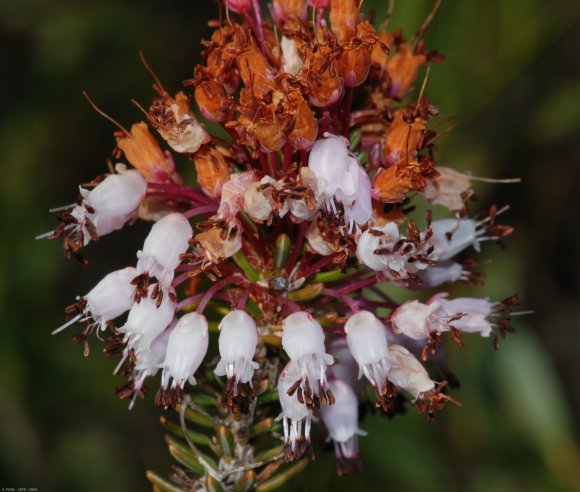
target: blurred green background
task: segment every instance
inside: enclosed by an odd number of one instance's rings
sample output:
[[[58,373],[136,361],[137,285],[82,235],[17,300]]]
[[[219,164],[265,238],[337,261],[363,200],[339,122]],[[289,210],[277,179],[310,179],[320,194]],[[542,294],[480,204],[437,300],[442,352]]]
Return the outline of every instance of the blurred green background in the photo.
[[[433,66],[426,94],[445,116],[457,116],[463,125],[440,141],[439,163],[487,177],[523,177],[523,186],[475,184],[482,205],[511,203],[512,209],[504,219],[518,230],[504,253],[487,244],[484,256],[492,258],[485,289],[457,289],[453,292],[502,298],[516,291],[535,315],[517,321],[519,333],[505,341],[497,354],[486,340],[471,336],[463,350],[450,349],[452,363],[464,386],[456,395],[464,407],[445,410],[432,425],[412,414],[392,421],[372,416],[361,425],[370,435],[361,439],[365,474],[337,480],[331,453],[319,454],[315,465],[288,486],[288,490],[493,491],[580,491],[580,383],[579,234],[580,208],[580,2],[572,0],[446,0],[427,34],[428,46],[445,54],[446,62]],[[138,60],[137,50],[141,48],[170,92],[177,90],[199,60],[200,39],[210,34],[204,22],[217,15],[214,1],[158,0],[0,0],[0,218],[0,487],[37,487],[42,491],[80,492],[149,490],[143,472],[149,467],[165,473],[172,466],[151,399],[139,403],[132,413],[114,395],[113,361],[102,358],[97,347],[87,361],[67,336],[50,337],[50,330],[62,323],[62,310],[76,295],[87,292],[106,272],[132,262],[147,229],[140,224],[89,247],[90,267],[64,261],[58,242],[34,242],[35,235],[55,227],[47,208],[68,203],[76,196],[76,186],[102,172],[114,143],[111,125],[93,112],[80,96],[85,88],[103,108],[127,125],[141,116],[128,100],[149,101],[151,79]],[[412,34],[431,10],[431,0],[398,0],[390,26]],[[381,16],[387,3],[365,1],[365,8],[375,6]]]

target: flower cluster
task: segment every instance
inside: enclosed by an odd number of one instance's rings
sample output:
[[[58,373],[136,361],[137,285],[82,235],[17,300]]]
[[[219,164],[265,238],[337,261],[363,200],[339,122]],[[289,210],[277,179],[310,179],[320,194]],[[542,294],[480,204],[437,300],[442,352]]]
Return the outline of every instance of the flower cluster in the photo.
[[[80,254],[85,245],[140,219],[153,223],[134,264],[108,274],[89,292],[66,309],[68,320],[56,333],[78,322],[86,324],[74,337],[88,352],[92,335],[105,342],[105,355],[121,357],[114,372],[127,380],[116,388],[119,398],[130,398],[130,409],[159,372],[155,404],[179,410],[181,427],[164,420],[164,425],[178,437],[169,439],[170,454],[203,478],[177,473],[174,487],[247,490],[260,485],[265,491],[293,476],[314,453],[312,426],[321,427],[335,447],[339,474],[359,471],[359,405],[371,402],[389,416],[398,413],[408,401],[431,420],[435,411],[457,401],[448,393],[456,378],[429,371],[443,361],[442,345],[448,339],[462,346],[465,333],[498,339],[513,331],[510,322],[515,295],[498,302],[466,297],[452,299],[438,290],[451,283],[482,284],[470,255],[488,241],[501,243],[513,230],[497,223],[497,207],[478,217],[469,216],[472,176],[436,165],[434,142],[438,135],[429,122],[440,113],[425,97],[426,78],[420,91],[414,91],[421,69],[443,59],[420,39],[428,21],[409,42],[400,33],[375,28],[356,0],[272,0],[269,21],[256,0],[221,0],[222,14],[209,41],[204,41],[203,61],[185,83],[186,92],[169,95],[145,60],[157,93],[139,121],[128,130],[117,122],[115,157],[119,162],[112,173],[86,184],[75,204],[58,209],[59,227],[41,237],[63,239],[65,256],[87,261]],[[427,201],[443,219],[410,217],[416,202]],[[408,301],[397,304],[381,287],[393,284]],[[194,165],[197,183],[185,183],[179,169]],[[215,433],[213,437],[185,429],[185,419]],[[254,442],[263,437],[271,448],[258,454]],[[220,137],[207,131],[204,120],[221,127]],[[197,448],[204,445],[220,458],[216,462]],[[164,479],[152,474],[150,478],[161,491]],[[298,464],[275,472],[283,460]]]

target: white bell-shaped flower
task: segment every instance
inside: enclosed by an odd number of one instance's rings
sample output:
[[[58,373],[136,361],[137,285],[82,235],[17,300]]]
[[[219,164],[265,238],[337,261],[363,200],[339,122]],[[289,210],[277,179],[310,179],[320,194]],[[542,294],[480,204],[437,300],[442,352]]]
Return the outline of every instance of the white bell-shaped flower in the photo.
[[[300,170],[300,178],[302,185],[308,188],[309,198],[292,198],[288,200],[289,209],[292,219],[296,223],[313,220],[326,201],[326,197],[322,189],[324,186],[323,182],[319,187],[319,179],[311,169],[303,166]]]
[[[430,391],[435,388],[435,383],[430,379],[426,370],[416,357],[404,347],[400,345],[389,345],[389,359],[390,365],[388,374],[388,378],[394,385],[410,394],[415,401],[422,394]]]
[[[372,227],[362,233],[357,244],[357,256],[358,260],[373,270],[382,272],[390,280],[401,280],[414,279],[422,271],[428,268],[428,264],[436,257],[429,251],[430,243],[422,240],[413,242],[400,235],[397,224],[392,221],[381,227]]]
[[[253,171],[246,171],[239,173],[234,173],[227,182],[223,184],[222,188],[220,205],[218,211],[218,216],[227,221],[235,219],[237,215],[244,207],[244,194],[250,185],[259,179]]]
[[[143,176],[136,169],[118,174],[111,174],[90,190],[80,187],[81,203],[65,211],[60,219],[65,224],[63,230],[59,234],[85,246],[91,241],[121,228],[136,215],[138,209],[146,194],[147,183]],[[39,239],[52,236],[55,230],[37,237]]]
[[[484,337],[489,337],[494,327],[492,319],[494,303],[488,299],[474,298],[458,298],[451,300],[439,297],[438,301],[446,312],[450,315],[458,313],[463,313],[462,317],[453,322],[454,327],[464,333],[479,333]]]
[[[372,227],[363,232],[358,241],[356,254],[360,262],[375,271],[384,271],[389,269],[399,271],[403,269],[404,265],[404,259],[395,255],[377,254],[376,251],[382,249],[393,248],[400,238],[400,235],[397,224],[393,222],[389,222],[381,227]]]
[[[358,427],[358,400],[356,395],[352,388],[348,384],[341,380],[336,379],[329,382],[329,385],[335,397],[335,404],[321,409],[321,416],[324,423],[334,444],[337,463],[337,470],[339,475],[351,473],[360,471],[360,462],[358,458],[358,436],[363,436],[368,434]]]
[[[447,260],[430,266],[425,269],[417,273],[418,280],[407,285],[414,290],[425,290],[437,287],[446,283],[451,283],[468,278],[468,273],[460,263]]]
[[[389,350],[390,366],[388,376],[390,382],[400,389],[410,394],[419,414],[426,413],[430,422],[434,417],[434,411],[443,408],[447,402],[451,402],[460,405],[457,401],[442,391],[447,385],[447,381],[437,384],[431,380],[427,372],[423,366],[409,350],[400,345],[390,345]]]
[[[384,324],[372,313],[368,311],[361,311],[352,315],[345,324],[345,329],[348,346],[353,357],[359,365],[359,379],[363,373],[373,388],[379,405],[386,409],[388,402],[387,374],[389,367],[387,334]]]
[[[359,377],[358,379],[359,369],[357,363],[349,349],[346,337],[336,337],[332,339],[329,348],[329,353],[333,356],[335,361],[333,365],[329,367],[327,372],[329,380],[339,379],[354,388],[359,387]]]
[[[138,353],[148,350],[151,344],[166,328],[171,322],[174,316],[176,308],[176,303],[172,300],[173,296],[168,293],[164,293],[161,297],[161,303],[158,298],[154,299],[148,297],[143,299],[138,303],[134,303],[129,312],[125,325],[118,330],[125,335],[125,340],[129,349],[133,349]]]
[[[146,192],[147,184],[145,179],[139,171],[135,170],[129,170],[119,174],[112,174],[108,176],[100,183],[86,194],[85,199],[95,210],[97,215],[103,217],[120,217],[134,214],[142,201]],[[98,220],[95,224],[98,230]]]
[[[341,250],[334,245],[328,242],[323,237],[317,222],[315,219],[311,223],[306,233],[306,239],[309,245],[315,253],[326,256],[337,252]]]
[[[168,342],[164,362],[163,360],[162,386],[156,397],[156,403],[168,407],[173,407],[182,402],[184,382],[188,381],[193,385],[197,384],[193,375],[200,365],[207,352],[209,340],[207,319],[196,311],[182,316],[173,329]],[[171,378],[173,380],[170,387]]]
[[[156,277],[162,286],[168,287],[173,280],[175,270],[181,261],[181,256],[189,249],[189,241],[192,237],[193,232],[190,223],[184,215],[179,213],[172,213],[165,216],[155,223],[145,241],[142,250],[137,252],[138,262],[137,267],[138,273]]]
[[[90,326],[97,326],[103,331],[109,322],[115,319],[125,312],[130,309],[133,304],[133,299],[135,288],[131,283],[136,271],[134,267],[129,267],[112,272],[107,275],[92,289],[83,297],[77,298],[77,302],[71,307],[81,312],[66,323],[52,332],[54,334],[58,333],[74,323],[78,321],[91,321]]]
[[[299,375],[290,389],[289,397],[295,394],[298,401],[310,408],[332,404],[333,400],[332,393],[328,391],[326,376],[326,367],[334,362],[332,355],[326,353],[324,343],[325,335],[321,326],[308,312],[300,311],[292,314],[284,320],[283,325],[282,346],[290,358],[295,364]]]
[[[436,253],[440,261],[449,260],[462,251],[471,246],[478,252],[480,251],[480,242],[484,240],[486,229],[478,226],[478,223],[472,219],[443,219],[432,222],[431,227],[433,234],[430,242],[434,245]]]
[[[254,370],[258,368],[258,364],[252,360],[255,353],[258,339],[257,328],[253,318],[242,310],[233,310],[224,317],[220,323],[219,350],[221,358],[214,372],[218,376],[227,376],[226,396],[230,399],[238,395],[240,391],[240,385],[248,383],[251,387]]]
[[[324,138],[315,142],[310,152],[308,166],[319,179],[319,185],[329,201],[328,205],[329,209],[333,209],[333,200],[343,205],[346,223],[350,227],[354,224],[360,225],[366,223],[372,216],[371,185],[367,174],[361,166],[355,156],[348,151],[348,140],[343,137],[326,133]]]
[[[406,302],[397,308],[392,314],[390,319],[393,332],[397,334],[401,333],[415,340],[421,340],[450,330],[449,322],[451,317],[442,307],[439,301],[428,304],[424,304],[416,300]]]
[[[295,384],[295,382],[300,376],[300,371],[294,361],[290,361],[282,371],[278,381],[277,388],[282,411],[277,420],[282,419],[283,424],[285,448],[284,454],[287,462],[302,458],[305,456],[313,457],[313,452],[310,440],[310,430],[313,417],[311,409],[301,403],[294,397],[287,395]]]
[[[132,409],[147,377],[155,376],[159,370],[165,358],[169,337],[177,321],[175,318],[174,321],[159,335],[153,340],[148,349],[141,352],[136,356],[136,361],[131,380],[133,395],[128,410]]]

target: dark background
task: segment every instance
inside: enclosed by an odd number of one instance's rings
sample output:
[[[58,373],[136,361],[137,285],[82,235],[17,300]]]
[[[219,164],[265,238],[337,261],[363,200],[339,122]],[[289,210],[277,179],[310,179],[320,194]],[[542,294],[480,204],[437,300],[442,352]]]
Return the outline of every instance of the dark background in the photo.
[[[431,426],[415,414],[391,421],[374,416],[361,425],[370,435],[361,439],[365,475],[338,480],[334,475],[332,455],[321,454],[305,474],[291,483],[288,489],[423,491],[553,491],[580,490],[579,424],[580,420],[579,326],[580,114],[580,3],[572,0],[447,0],[426,35],[428,45],[445,55],[446,62],[433,66],[426,94],[445,116],[456,116],[463,124],[440,142],[439,163],[487,177],[523,177],[523,185],[474,185],[482,200],[474,209],[493,203],[513,205],[504,220],[517,228],[504,253],[486,243],[483,256],[493,258],[485,289],[453,289],[454,294],[488,295],[497,300],[517,291],[534,315],[517,321],[519,333],[504,342],[496,353],[487,340],[471,337],[463,350],[450,350],[452,362],[464,386],[455,395],[464,407],[447,409]],[[129,101],[133,97],[146,104],[152,95],[149,76],[140,63],[136,51],[142,49],[169,91],[176,91],[199,60],[200,39],[210,34],[204,23],[218,12],[213,1],[107,0],[78,2],[70,0],[0,0],[0,218],[0,487],[37,487],[42,491],[80,492],[146,490],[145,469],[168,472],[170,460],[151,398],[129,413],[111,389],[121,381],[111,375],[115,361],[103,359],[97,346],[87,361],[66,334],[54,338],[48,333],[62,322],[62,309],[78,294],[85,293],[107,272],[131,263],[148,227],[139,224],[88,247],[91,264],[87,269],[63,260],[58,242],[34,242],[34,236],[55,226],[46,209],[74,201],[77,186],[102,172],[114,143],[111,125],[93,112],[80,96],[85,88],[107,112],[127,125],[142,117]],[[390,26],[414,33],[433,4],[426,0],[399,0]],[[376,5],[381,16],[387,2],[365,1],[365,8]]]

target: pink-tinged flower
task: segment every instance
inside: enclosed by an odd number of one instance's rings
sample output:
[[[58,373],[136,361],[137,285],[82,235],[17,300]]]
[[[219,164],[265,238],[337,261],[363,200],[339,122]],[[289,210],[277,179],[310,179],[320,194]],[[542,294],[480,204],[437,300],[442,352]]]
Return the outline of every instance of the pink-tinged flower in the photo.
[[[194,374],[200,365],[207,352],[209,341],[207,320],[203,315],[193,312],[182,316],[173,329],[168,341],[165,357],[162,365],[163,369],[161,387],[156,397],[156,403],[165,407],[174,407],[183,400],[183,390],[186,380],[192,385],[196,384]],[[170,387],[171,378],[173,380]]]
[[[259,179],[253,171],[246,171],[232,174],[230,178],[222,187],[220,205],[218,211],[218,216],[227,221],[233,220],[244,207],[244,194],[250,185]]]
[[[252,360],[255,353],[258,339],[257,328],[255,322],[252,317],[242,310],[233,310],[224,317],[220,323],[219,350],[221,358],[214,372],[218,376],[227,376],[226,396],[230,399],[237,396],[240,391],[240,386],[247,383],[251,387],[254,370],[258,368],[258,364]]]
[[[389,367],[388,350],[388,345],[385,326],[375,315],[368,311],[361,311],[352,315],[346,323],[344,328],[349,349],[353,357],[359,365],[359,379],[363,373],[371,384],[377,398],[377,405],[382,407],[386,412],[389,402],[389,391],[387,377]]]
[[[136,353],[148,350],[152,341],[160,335],[172,321],[176,310],[175,296],[173,291],[165,292],[159,288],[160,295],[155,299],[146,297],[138,303],[134,303],[129,312],[126,323],[118,330],[125,335],[124,340],[127,344],[127,349],[134,349]],[[157,287],[157,284],[152,287]]]
[[[309,154],[308,166],[315,174],[319,181],[318,185],[321,191],[328,199],[327,208],[334,211],[337,203],[343,206],[346,224],[351,227],[355,224],[359,225],[367,223],[372,216],[371,184],[367,174],[361,166],[355,156],[348,151],[348,140],[343,137],[326,133],[324,138],[315,142]]]
[[[381,272],[390,280],[402,280],[413,279],[428,267],[436,258],[432,251],[430,242],[422,240],[412,241],[400,235],[397,224],[392,221],[383,226],[370,228],[361,234],[357,244],[357,256],[360,262],[373,270]]]
[[[56,334],[78,321],[91,321],[89,325],[89,330],[93,327],[97,327],[104,330],[110,322],[129,310],[133,304],[133,297],[135,292],[135,288],[131,283],[136,271],[134,267],[129,267],[112,272],[107,275],[92,289],[84,297],[78,297],[77,302],[70,307],[80,313],[52,332],[52,334]]]
[[[336,379],[329,382],[331,390],[335,396],[335,404],[321,409],[321,416],[324,423],[334,444],[337,463],[337,469],[339,476],[348,473],[359,472],[361,468],[358,456],[358,436],[363,436],[368,434],[358,427],[358,400],[356,394],[348,384],[341,380]]]
[[[277,387],[280,402],[282,409],[282,413],[276,420],[282,419],[283,424],[285,449],[284,454],[287,462],[303,458],[305,456],[314,457],[313,451],[310,440],[310,430],[313,417],[312,410],[305,405],[301,403],[294,397],[288,394],[295,385],[295,381],[300,377],[300,371],[297,366],[296,362],[290,361],[281,372],[278,382]]]
[[[332,393],[328,391],[326,376],[327,366],[333,363],[333,357],[326,353],[324,342],[325,336],[321,326],[309,313],[302,311],[291,314],[283,322],[282,346],[295,365],[298,375],[290,389],[288,396],[293,396],[296,392],[296,397],[299,402],[304,404],[309,408],[324,406],[328,403],[332,404],[333,399]]]

